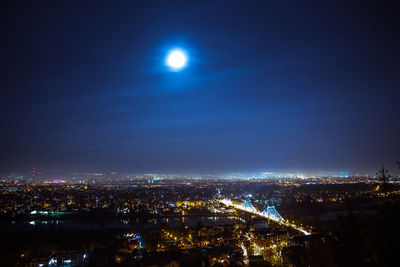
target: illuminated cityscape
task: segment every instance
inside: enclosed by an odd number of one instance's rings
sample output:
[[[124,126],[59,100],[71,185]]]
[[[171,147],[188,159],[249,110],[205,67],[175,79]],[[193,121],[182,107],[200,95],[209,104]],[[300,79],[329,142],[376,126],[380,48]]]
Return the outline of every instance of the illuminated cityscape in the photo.
[[[400,1],[340,0],[331,1],[259,0],[157,0],[127,1],[5,0],[0,3],[0,89],[0,267],[90,267],[94,266],[183,267],[393,267],[399,265],[400,221]]]
[[[207,175],[197,175],[193,177],[157,174],[133,175],[120,176],[114,172],[110,174],[95,173],[73,174],[51,180],[37,175],[30,177],[2,177],[0,206],[3,234],[10,239],[8,247],[4,249],[9,256],[9,263],[17,265],[32,264],[36,266],[99,265],[130,265],[151,266],[155,264],[189,264],[200,263],[207,266],[232,265],[268,265],[279,266],[328,265],[334,262],[337,233],[327,229],[334,229],[348,213],[349,201],[355,205],[350,213],[361,218],[377,216],[381,202],[388,196],[395,201],[400,200],[400,176],[391,180],[391,187],[384,196],[379,188],[381,184],[377,177],[364,176],[317,178],[288,178],[276,179],[237,177],[233,180]],[[23,246],[20,242],[28,239],[32,241]],[[12,242],[16,234],[18,242]],[[317,257],[314,253],[325,253]]]

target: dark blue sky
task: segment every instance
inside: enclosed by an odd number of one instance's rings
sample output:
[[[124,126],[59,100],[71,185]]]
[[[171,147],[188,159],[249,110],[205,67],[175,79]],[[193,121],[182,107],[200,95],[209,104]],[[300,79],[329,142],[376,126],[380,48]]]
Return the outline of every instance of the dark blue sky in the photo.
[[[0,168],[5,171],[30,169],[34,165],[41,169],[85,171],[99,170],[136,171],[202,171],[259,170],[318,170],[373,171],[383,164],[394,167],[394,160],[400,160],[400,89],[400,9],[393,2],[379,1],[200,1],[103,1],[11,1],[1,6],[1,97]],[[184,49],[190,57],[188,66],[180,72],[170,72],[164,65],[165,53],[174,46]]]

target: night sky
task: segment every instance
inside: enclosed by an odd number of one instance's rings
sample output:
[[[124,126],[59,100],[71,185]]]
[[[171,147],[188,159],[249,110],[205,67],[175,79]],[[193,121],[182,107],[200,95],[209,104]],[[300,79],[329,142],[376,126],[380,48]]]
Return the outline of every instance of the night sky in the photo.
[[[392,170],[400,156],[400,9],[392,1],[213,1],[106,1],[12,1],[0,4],[1,36],[0,171],[23,171],[35,166],[40,169],[72,171],[129,171],[212,172],[260,170],[374,171],[384,164]],[[180,71],[172,71],[165,66],[166,53],[173,48],[183,49],[189,57],[188,65]]]

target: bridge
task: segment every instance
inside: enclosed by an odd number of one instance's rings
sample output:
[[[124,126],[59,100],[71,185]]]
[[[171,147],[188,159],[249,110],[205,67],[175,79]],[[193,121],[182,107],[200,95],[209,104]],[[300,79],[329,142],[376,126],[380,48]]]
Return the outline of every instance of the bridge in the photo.
[[[225,198],[219,201],[226,206],[231,206],[237,209],[244,211],[266,218],[275,222],[281,225],[284,225],[292,228],[304,234],[305,235],[311,235],[311,233],[298,226],[293,223],[291,223],[283,218],[278,212],[275,208],[274,206],[267,206],[265,210],[261,211],[259,211],[252,205],[251,201],[247,200],[245,201],[241,204],[237,204],[228,199]]]

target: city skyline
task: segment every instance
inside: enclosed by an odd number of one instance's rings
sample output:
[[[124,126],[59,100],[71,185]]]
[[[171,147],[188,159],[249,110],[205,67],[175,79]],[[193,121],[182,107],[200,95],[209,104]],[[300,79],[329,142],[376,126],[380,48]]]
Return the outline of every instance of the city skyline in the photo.
[[[0,172],[0,176],[4,179],[27,180],[32,182],[51,181],[69,181],[79,179],[86,177],[89,179],[96,179],[96,177],[100,179],[157,179],[164,179],[168,180],[181,179],[205,180],[210,179],[237,180],[264,179],[306,179],[346,178],[353,179],[362,178],[377,179],[377,172],[370,172],[360,171],[356,172],[340,171],[324,171],[276,170],[263,170],[241,171],[217,172],[168,172],[156,171],[134,172],[122,172],[114,170],[68,171],[42,169],[37,167],[33,167],[29,171],[4,173]],[[397,169],[389,169],[387,168],[392,178],[396,180],[400,177],[400,171]]]
[[[398,261],[400,208],[400,2],[368,0],[343,1],[191,0],[101,1],[49,1],[8,0],[0,2],[0,89],[0,266],[55,267],[115,266],[162,267],[293,267],[392,266]]]

